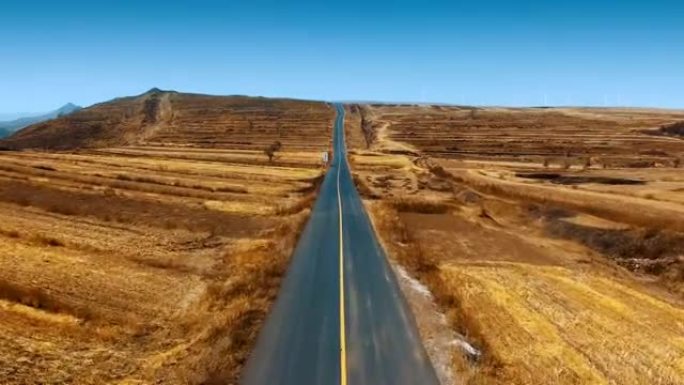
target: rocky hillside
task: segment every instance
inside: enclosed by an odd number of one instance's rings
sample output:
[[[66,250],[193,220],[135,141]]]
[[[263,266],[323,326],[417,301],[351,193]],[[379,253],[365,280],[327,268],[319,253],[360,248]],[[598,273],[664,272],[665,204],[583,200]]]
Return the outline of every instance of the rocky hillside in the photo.
[[[27,127],[0,143],[0,147],[16,149],[38,148],[42,149],[65,150],[86,147],[97,147],[131,145],[146,145],[259,149],[278,139],[288,149],[317,150],[327,147],[330,136],[330,127],[335,113],[326,103],[318,102],[233,96],[216,96],[189,94],[153,89],[141,95],[116,99],[83,109],[68,115]]]

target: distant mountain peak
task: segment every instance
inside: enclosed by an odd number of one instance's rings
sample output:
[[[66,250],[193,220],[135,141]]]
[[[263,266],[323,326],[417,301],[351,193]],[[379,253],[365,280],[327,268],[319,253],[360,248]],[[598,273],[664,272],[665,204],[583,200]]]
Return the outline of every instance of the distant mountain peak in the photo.
[[[144,95],[153,94],[163,93],[166,92],[156,87],[151,88],[151,89],[144,93]]]
[[[28,126],[41,122],[56,118],[62,117],[68,115],[81,109],[81,107],[72,103],[68,103],[56,110],[39,115],[29,116],[16,119],[16,120],[4,122],[0,122],[0,138],[7,136],[16,131]]]
[[[70,113],[77,110],[83,108],[70,102],[66,104],[58,109],[57,111],[63,113]]]
[[[52,117],[61,117],[72,113],[81,109],[83,108],[72,103],[68,103],[66,104],[55,111],[56,115]]]

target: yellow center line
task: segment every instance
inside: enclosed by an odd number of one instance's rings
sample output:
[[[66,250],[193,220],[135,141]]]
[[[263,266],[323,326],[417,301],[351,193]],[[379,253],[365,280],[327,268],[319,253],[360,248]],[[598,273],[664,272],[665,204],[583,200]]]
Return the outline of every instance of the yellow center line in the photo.
[[[340,174],[342,166],[342,155],[339,146],[338,147],[339,154],[337,175],[337,191],[339,218],[339,285],[340,307],[340,360],[341,376],[340,385],[347,385],[346,345],[345,309],[344,280],[344,256],[343,233],[342,205],[340,187]],[[342,127],[337,129],[344,129],[344,121],[342,118]]]

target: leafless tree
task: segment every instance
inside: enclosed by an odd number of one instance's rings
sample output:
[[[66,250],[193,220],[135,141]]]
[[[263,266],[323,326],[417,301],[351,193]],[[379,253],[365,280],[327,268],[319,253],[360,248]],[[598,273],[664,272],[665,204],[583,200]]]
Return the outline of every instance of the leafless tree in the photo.
[[[266,148],[264,150],[264,154],[268,157],[269,161],[269,163],[272,163],[274,158],[275,158],[277,152],[282,148],[282,144],[281,142],[276,140],[275,142],[274,142]]]
[[[362,118],[362,120],[361,124],[363,133],[366,145],[366,148],[370,149],[371,145],[373,144],[376,139],[376,133],[374,129],[373,128],[373,122],[364,118]]]

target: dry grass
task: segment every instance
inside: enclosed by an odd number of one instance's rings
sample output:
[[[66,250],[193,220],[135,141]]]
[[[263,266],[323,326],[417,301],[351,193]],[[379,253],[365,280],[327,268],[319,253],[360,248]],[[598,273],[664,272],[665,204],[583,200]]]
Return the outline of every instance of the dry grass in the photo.
[[[0,200],[24,206],[36,207],[46,211],[58,214],[77,217],[90,217],[112,222],[160,227],[168,227],[168,224],[173,224],[173,228],[180,228],[199,231],[205,231],[220,234],[232,234],[236,235],[257,229],[263,221],[258,218],[250,219],[241,218],[229,213],[224,213],[211,210],[205,210],[200,217],[197,208],[182,205],[149,200],[142,197],[130,197],[123,194],[119,195],[112,190],[105,190],[100,193],[95,192],[67,191],[44,185],[37,185],[21,182],[6,181],[0,185]]]
[[[90,370],[93,376],[75,383],[106,383],[122,381],[177,383],[234,383],[241,364],[273,298],[300,228],[314,199],[314,191],[298,199],[289,210],[298,214],[260,217],[227,214],[199,207],[148,201],[127,195],[87,194],[5,181],[0,231],[0,299],[10,304],[0,309],[0,328],[7,338],[0,338],[0,361],[10,363],[0,373],[8,384],[24,384],[30,375],[50,383],[64,381],[62,374]],[[30,370],[22,364],[21,353],[13,342],[16,338],[34,350],[46,339],[54,348],[43,348],[31,359],[39,363]],[[61,334],[54,335],[49,331],[58,320],[34,312],[74,317],[77,323],[67,323]],[[108,361],[99,356],[92,356],[87,367],[77,364],[81,352],[109,351],[112,356]],[[33,322],[33,326],[20,332],[16,326]],[[23,206],[15,205],[17,196],[27,197]],[[36,312],[19,311],[18,305]]]
[[[350,157],[352,163],[357,165],[360,168],[364,167],[377,169],[380,168],[401,169],[402,168],[411,167],[412,163],[405,156],[385,154],[372,152],[365,152],[354,154]]]
[[[546,217],[546,229],[551,236],[573,240],[614,259],[620,264],[633,270],[656,275],[663,275],[671,267],[681,269],[682,265],[678,257],[684,254],[684,236],[678,233],[665,230],[647,229],[626,229],[598,228],[570,222],[561,218],[554,218]],[[672,280],[682,282],[682,277],[674,276]],[[573,217],[573,213],[569,213],[568,217]]]
[[[274,240],[262,243],[246,243],[233,253],[224,256],[225,263],[215,273],[219,278],[209,285],[201,297],[190,311],[190,316],[182,322],[183,327],[191,330],[195,337],[192,342],[172,351],[174,358],[156,368],[153,377],[159,381],[173,383],[210,384],[237,384],[240,371],[257,336],[260,326],[277,294],[281,280],[301,229],[309,215],[304,211],[275,230]]]
[[[312,193],[306,196],[306,198],[299,200],[293,204],[279,206],[275,211],[275,215],[281,216],[285,216],[294,214],[298,213],[307,208],[311,207],[315,201],[316,195]]]
[[[457,158],[510,160],[523,160],[540,164],[547,158],[570,160],[577,158],[578,165],[583,165],[578,157],[599,157],[610,160],[611,165],[627,165],[632,162],[646,161],[645,165],[666,161],[684,151],[682,143],[670,138],[650,135],[644,131],[684,119],[684,112],[671,110],[569,109],[525,109],[483,108],[475,110],[470,108],[431,106],[373,106],[368,108],[367,116],[371,116],[376,126],[387,127],[378,136],[380,142],[386,142],[385,146],[405,145],[434,156]],[[658,155],[646,156],[648,152],[659,151]]]
[[[363,198],[368,199],[375,199],[379,198],[379,195],[375,193],[371,187],[370,188],[368,184],[364,179],[356,173],[352,174],[353,181],[359,193]]]
[[[238,374],[277,290],[302,224],[306,221],[322,175],[318,151],[327,147],[333,110],[322,104],[264,100],[252,105],[246,98],[207,100],[199,96],[168,95],[159,97],[148,96],[99,105],[82,114],[28,130],[11,145],[45,147],[128,143],[132,141],[143,145],[61,152],[3,151],[0,157],[0,382],[4,384],[50,383],[97,384],[236,384]],[[284,148],[272,165],[256,147],[280,139]],[[142,122],[120,121],[120,113],[139,104],[143,107]],[[108,126],[92,133],[87,128],[105,124],[100,119],[105,116]],[[63,132],[50,127],[68,123]],[[166,120],[173,109],[174,124]]]
[[[442,214],[447,213],[450,209],[449,205],[440,201],[411,197],[402,197],[391,200],[392,205],[398,212],[408,212],[428,214]]]
[[[661,228],[684,232],[684,206],[671,202],[655,201],[641,198],[631,197],[558,187],[552,187],[545,185],[533,185],[493,178],[476,172],[462,171],[454,171],[452,177],[457,181],[486,194],[494,195],[499,197],[543,204],[552,204],[572,210],[583,212],[619,222],[623,222],[635,226]]]
[[[479,375],[499,365],[489,353],[485,332],[475,323],[461,304],[461,300],[457,297],[444,280],[441,272],[439,259],[426,252],[425,248],[417,238],[415,233],[401,218],[397,210],[390,204],[383,202],[377,202],[367,205],[375,228],[380,236],[381,242],[389,255],[412,275],[428,287],[438,305],[445,313],[451,326],[471,343],[484,352],[477,367],[473,367],[468,357],[459,351],[451,352],[453,364],[457,373],[456,377],[461,377],[466,374],[470,376],[474,373]],[[477,383],[468,380],[462,383]]]
[[[682,119],[681,111],[609,110],[462,109],[454,107],[372,106],[366,112],[378,130],[374,150],[385,151],[381,156],[396,157],[403,144],[420,155],[407,152],[403,157],[414,166],[400,167],[366,160],[376,156],[357,146],[352,167],[379,198],[366,203],[388,254],[430,289],[437,304],[447,316],[451,327],[484,352],[477,362],[453,348],[453,365],[462,384],[672,384],[684,382],[683,310],[681,296],[684,279],[681,256],[683,224],[682,180],[673,167],[673,159],[684,154],[683,142],[641,131]],[[525,178],[525,174],[548,173],[560,174],[557,181]]]
[[[439,234],[431,229],[420,229],[421,223],[406,223],[397,211],[386,203],[380,202],[370,205],[375,224],[391,256],[429,287],[439,305],[447,314],[451,325],[485,354],[475,365],[459,352],[454,352],[453,361],[463,384],[582,384],[586,383],[673,384],[684,379],[684,368],[680,359],[684,350],[684,342],[672,337],[682,334],[684,311],[680,307],[646,293],[633,282],[621,283],[611,274],[588,270],[580,266],[567,267],[511,262],[486,262],[490,256],[478,253],[483,262],[454,263],[460,250],[458,246],[444,246],[455,254],[443,255],[429,243],[443,243],[450,237],[462,237],[466,235],[446,228]]]
[[[152,90],[144,94],[132,97],[120,98],[83,109],[72,114],[28,127],[2,143],[4,147],[20,148],[67,149],[129,145],[177,146],[211,149],[260,149],[276,140],[280,140],[285,147],[308,151],[322,150],[331,136],[330,125],[334,115],[332,108],[324,103],[278,99],[254,98],[238,96],[212,96]]]
[[[81,307],[75,307],[65,303],[60,302],[58,298],[53,297],[49,295],[42,289],[38,287],[28,287],[20,286],[6,280],[0,280],[0,299],[24,305],[33,308],[55,313],[63,313],[71,315],[83,321],[89,321],[94,319],[94,315],[92,311],[87,308]]]
[[[497,264],[479,265],[453,265],[443,267],[441,275],[448,288],[460,301],[461,308],[485,335],[489,353],[499,365],[494,378],[474,376],[473,383],[558,384],[674,384],[684,381],[684,340],[676,336],[683,335],[684,310],[664,302],[594,273],[573,271],[562,267],[541,267],[522,264]]]

